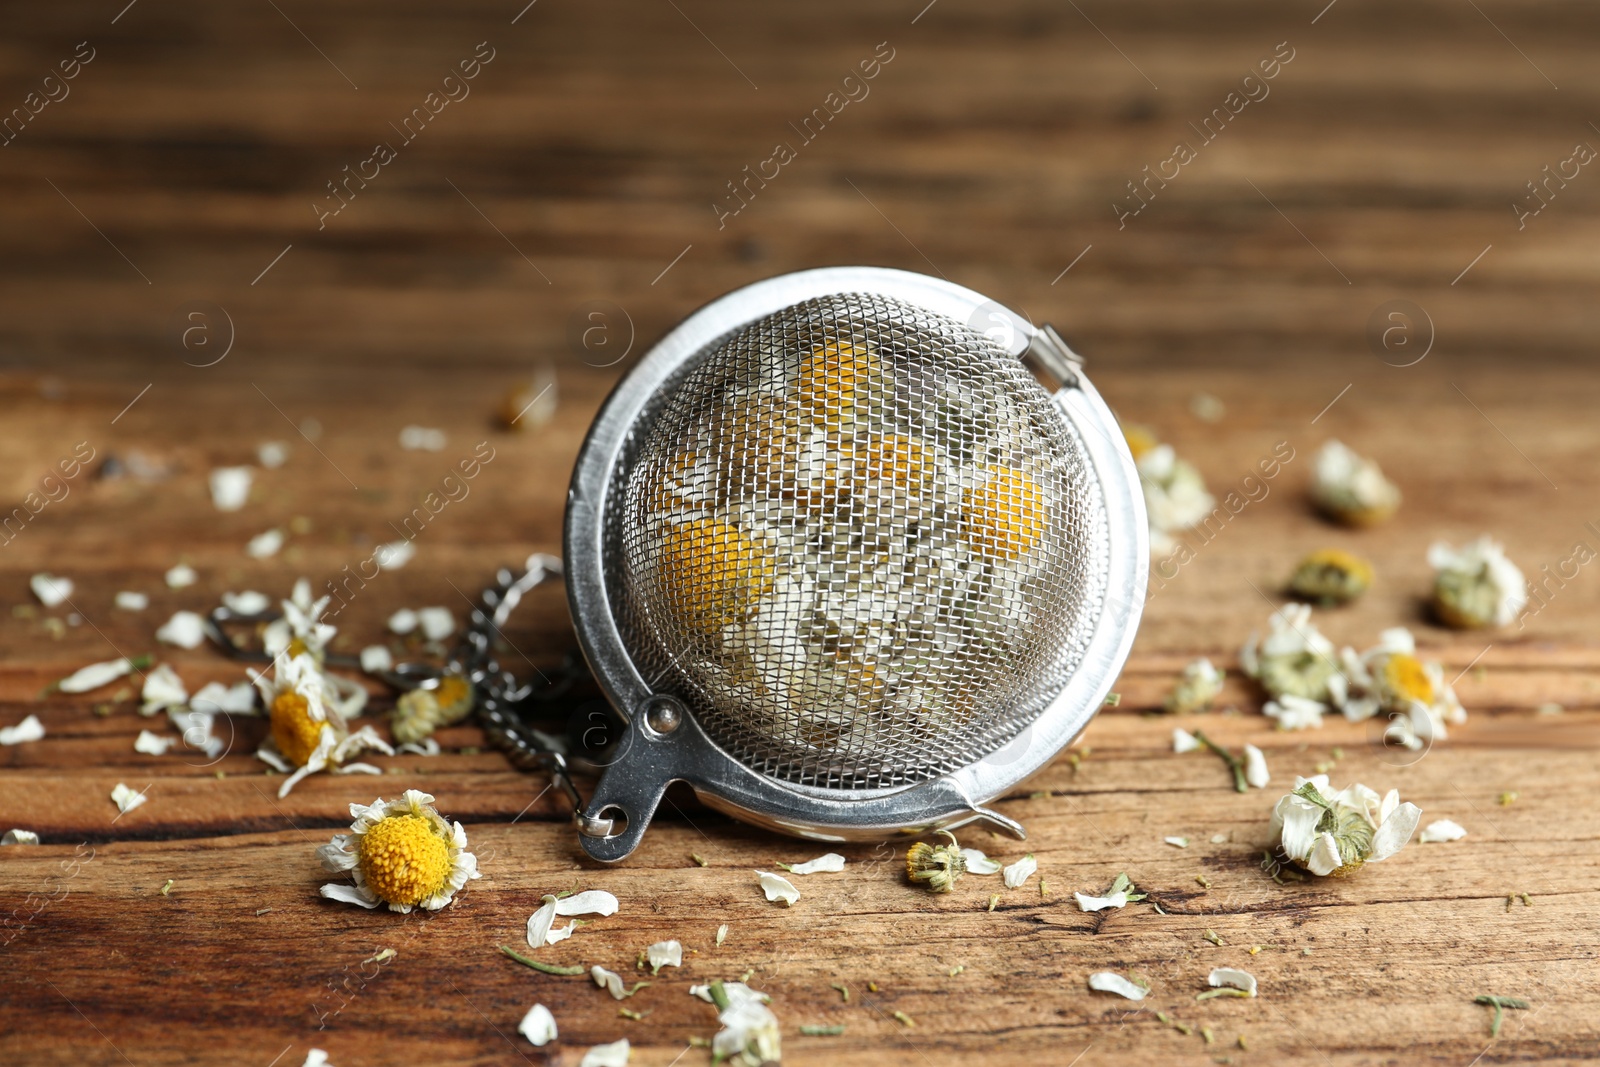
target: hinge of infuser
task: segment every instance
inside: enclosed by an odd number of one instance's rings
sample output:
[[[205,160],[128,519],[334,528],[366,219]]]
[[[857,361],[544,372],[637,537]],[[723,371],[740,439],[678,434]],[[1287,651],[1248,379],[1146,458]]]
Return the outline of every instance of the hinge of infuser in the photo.
[[[1085,361],[1061,337],[1051,325],[1045,324],[1035,330],[1027,348],[1022,355],[1024,360],[1031,360],[1036,367],[1052,377],[1063,387],[1077,387],[1080,383],[1079,373]]]

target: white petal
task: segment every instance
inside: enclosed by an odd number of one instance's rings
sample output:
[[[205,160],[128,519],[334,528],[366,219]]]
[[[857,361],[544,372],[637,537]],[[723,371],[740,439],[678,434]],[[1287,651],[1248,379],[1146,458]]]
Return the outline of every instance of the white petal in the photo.
[[[651,944],[646,950],[647,959],[654,972],[665,966],[682,967],[682,947],[680,942],[675,939]]]
[[[388,647],[381,645],[371,645],[362,649],[360,653],[360,662],[362,670],[369,673],[388,671],[393,668],[393,659]]]
[[[77,693],[86,692],[103,686],[130,673],[133,668],[132,663],[126,658],[92,664],[81,668],[57,684],[57,689],[62,692]]]
[[[1178,848],[1187,848],[1190,843],[1190,838],[1179,836],[1164,837],[1163,842]]]
[[[204,622],[201,616],[191,611],[178,611],[157,631],[155,636],[159,641],[186,649],[196,649],[204,640]]]
[[[1032,854],[1027,854],[1021,859],[1003,869],[1002,874],[1005,886],[1012,889],[1020,887],[1037,871],[1038,865],[1036,860]]]
[[[38,599],[47,608],[56,607],[70,598],[74,590],[74,584],[71,579],[55,576],[45,573],[36,573],[30,579],[30,586]]]
[[[416,614],[419,625],[425,638],[434,641],[439,641],[453,633],[457,624],[449,608],[436,606],[419,609]]]
[[[619,906],[617,898],[611,893],[604,891],[590,890],[562,898],[555,903],[555,914],[561,916],[596,914],[603,916],[609,916],[617,913]]]
[[[729,924],[723,924],[718,927],[716,934],[715,941],[716,946],[720,947],[724,943],[729,932]]]
[[[625,1038],[616,1042],[592,1047],[583,1055],[578,1067],[626,1067],[630,1057],[630,1042]]]
[[[1304,861],[1309,869],[1318,876],[1326,876],[1344,864],[1332,834],[1324,832],[1315,837],[1309,856]]]
[[[549,937],[556,915],[556,901],[548,900],[528,918],[526,929],[526,940],[530,947],[539,948],[549,943]]]
[[[428,737],[419,742],[412,742],[403,744],[395,748],[396,754],[414,754],[422,756],[435,757],[441,754],[442,748],[436,738]]]
[[[1409,840],[1420,821],[1421,811],[1415,804],[1403,803],[1378,827],[1373,837],[1371,854],[1368,858],[1369,862],[1379,862],[1398,852]]]
[[[786,867],[789,873],[797,875],[806,875],[814,873],[835,873],[843,870],[846,862],[842,855],[834,853],[829,853],[815,859]]]
[[[1110,908],[1123,908],[1127,903],[1126,893],[1120,890],[1106,896],[1100,897],[1077,893],[1073,894],[1082,912],[1096,912]]]
[[[786,879],[776,874],[757,870],[759,885],[769,901],[780,901],[787,906],[791,905],[799,899],[801,893]]]
[[[393,613],[388,620],[387,625],[390,631],[398,635],[406,635],[415,630],[418,624],[418,617],[416,612],[407,608],[402,608]]]
[[[1434,821],[1424,828],[1419,839],[1421,843],[1453,842],[1467,836],[1467,830],[1450,819]]]
[[[219,511],[230,512],[239,510],[247,501],[253,478],[253,470],[247,466],[215,468],[210,473],[210,490],[214,505]]]
[[[15,726],[0,728],[0,745],[6,746],[37,741],[45,737],[45,728],[36,715],[30,714]]]
[[[185,705],[188,699],[186,687],[177,673],[169,664],[162,663],[146,673],[141,693],[142,701],[141,713],[150,715],[166,709]]]
[[[578,926],[578,921],[574,920],[564,927],[552,927],[546,938],[546,944],[553,944],[568,939],[575,933]]]
[[[222,595],[222,603],[231,612],[241,615],[257,615],[263,613],[271,606],[271,602],[267,596],[257,591],[248,590],[240,593],[226,592]]]
[[[363,888],[340,883],[323,884],[319,891],[321,896],[327,899],[356,905],[369,909],[376,908],[382,901]]]
[[[313,1048],[307,1051],[308,1053],[301,1067],[333,1067],[330,1063],[328,1055],[324,1050]]]
[[[288,773],[291,769],[290,764],[279,755],[275,749],[263,746],[256,751],[255,756],[263,762],[268,764],[271,768],[281,773]]]
[[[249,681],[243,681],[227,687],[218,682],[209,682],[198,691],[190,701],[190,706],[214,712],[224,712],[236,714],[253,714],[256,710],[256,690]]]
[[[5,832],[4,835],[0,835],[0,846],[15,845],[38,845],[40,840],[37,833],[20,829],[13,829]]]
[[[1199,749],[1201,745],[1197,738],[1191,733],[1180,728],[1173,728],[1173,751],[1180,754],[1189,752]]]
[[[1274,811],[1274,833],[1279,839],[1280,847],[1289,858],[1302,863],[1308,860],[1316,842],[1316,827],[1323,814],[1323,808],[1292,794],[1281,798]]]
[[[558,1037],[556,1022],[551,1012],[543,1004],[535,1004],[525,1015],[518,1026],[518,1030],[535,1046],[541,1047]]]
[[[357,761],[336,765],[331,772],[337,774],[360,774],[379,775],[383,774],[383,769],[371,764]]]
[[[132,611],[142,611],[148,607],[149,599],[147,595],[139,592],[123,590],[116,593],[114,599],[114,604],[118,609]]]
[[[272,469],[281,467],[287,460],[289,453],[289,449],[286,443],[279,441],[265,441],[258,446],[257,455],[258,460],[262,467]]]
[[[263,532],[250,539],[246,547],[247,554],[255,559],[265,559],[276,555],[283,545],[285,536],[282,530],[274,528]]]
[[[1233,988],[1242,990],[1252,997],[1257,996],[1257,979],[1247,971],[1234,968],[1218,968],[1212,970],[1208,978],[1208,984],[1214,988]]]
[[[617,1000],[623,1000],[627,995],[620,975],[600,966],[596,965],[591,967],[590,973],[592,979],[599,988],[605,989]]]
[[[157,735],[148,730],[141,730],[136,739],[134,746],[134,750],[139,753],[155,755],[163,755],[177,742],[178,738],[162,737]]]
[[[325,871],[331,874],[338,874],[348,872],[357,866],[359,858],[350,845],[352,839],[350,835],[336,835],[330,842],[317,848],[318,857]]]
[[[182,589],[194,584],[197,580],[197,575],[193,568],[186,564],[181,563],[169,569],[164,576],[165,583],[172,589]]]
[[[1244,747],[1245,761],[1245,775],[1247,783],[1251,786],[1257,788],[1263,788],[1270,783],[1271,778],[1264,755],[1260,749],[1253,745],[1247,743]]]
[[[127,813],[144,804],[148,799],[143,792],[135,791],[125,784],[119,782],[113,789],[110,795],[113,801],[122,813]]]
[[[1147,994],[1146,990],[1124,977],[1112,972],[1096,972],[1088,977],[1088,985],[1093,990],[1110,992],[1134,1001],[1143,1000]]]
[[[961,848],[961,853],[966,865],[967,872],[976,875],[993,875],[1001,872],[1002,866],[999,862],[988,857],[980,850],[968,848]]]
[[[402,568],[414,557],[416,550],[414,543],[408,540],[402,540],[381,545],[375,552],[373,558],[381,570],[394,570]]]

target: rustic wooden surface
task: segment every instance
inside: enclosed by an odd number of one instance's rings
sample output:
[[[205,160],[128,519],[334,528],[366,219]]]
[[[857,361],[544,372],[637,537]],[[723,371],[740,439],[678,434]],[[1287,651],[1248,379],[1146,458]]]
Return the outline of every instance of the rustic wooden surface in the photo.
[[[1594,11],[1580,4],[1243,3],[1220,11],[1169,4],[805,5],[779,10],[724,3],[372,5],[338,11],[301,4],[12,7],[0,48],[0,106],[14,107],[86,38],[96,56],[0,153],[0,504],[10,511],[80,442],[165,478],[77,479],[0,551],[0,725],[39,713],[46,739],[0,751],[0,828],[33,828],[46,844],[0,851],[0,1062],[297,1065],[317,1046],[337,1064],[576,1062],[586,1046],[629,1036],[637,1064],[701,1063],[716,1020],[686,985],[744,974],[774,998],[789,1063],[1440,1063],[1592,1060],[1600,1038],[1600,822],[1593,800],[1600,723],[1599,583],[1585,566],[1524,627],[1479,637],[1435,629],[1422,612],[1428,542],[1492,532],[1534,577],[1600,540],[1595,328],[1600,179],[1583,168],[1520,230],[1511,204],[1582,143],[1599,145]],[[942,273],[1063,328],[1120,414],[1155,427],[1225,492],[1281,441],[1296,451],[1270,489],[1155,591],[1115,709],[1092,723],[1076,770],[1064,759],[999,803],[1028,826],[1048,895],[970,878],[944,898],[909,889],[890,847],[850,846],[845,873],[798,879],[804,897],[789,911],[764,902],[751,872],[816,850],[746,828],[676,795],[626,865],[589,864],[541,778],[513,773],[470,726],[444,732],[445,756],[385,759],[385,779],[312,777],[281,802],[252,753],[263,722],[234,718],[222,760],[132,752],[143,718],[115,691],[40,699],[47,682],[114,653],[158,652],[194,688],[241,673],[212,653],[158,649],[152,631],[177,608],[206,609],[228,588],[284,594],[298,574],[320,583],[364,556],[480,440],[496,457],[418,540],[418,558],[368,585],[338,620],[347,649],[369,643],[397,606],[455,605],[499,564],[557,547],[567,468],[603,392],[653,338],[698,304],[747,281],[799,267],[857,261]],[[1386,625],[1409,624],[1457,683],[1472,720],[1419,760],[1381,748],[1367,725],[1275,734],[1237,679],[1203,727],[1225,743],[1266,749],[1273,788],[1238,796],[1211,756],[1174,757],[1156,703],[1188,657],[1209,653],[1230,668],[1300,553],[1328,543],[1366,552],[1380,575],[1371,596],[1323,623],[1335,640],[1366,645]],[[437,916],[376,914],[320,900],[314,847],[343,825],[346,804],[423,788],[467,828],[486,875]],[[1470,830],[1462,843],[1419,846],[1345,880],[1278,886],[1258,866],[1273,798],[1338,748],[1336,779],[1389,788]],[[678,937],[691,955],[626,1004],[649,1015],[632,1022],[585,979],[542,977],[499,956],[545,893],[577,884],[616,892],[623,910],[543,955],[628,970],[645,944]],[[1395,523],[1355,535],[1320,525],[1303,499],[1311,452],[1331,435],[1379,457],[1407,496]],[[320,232],[310,205],[483,40],[496,51],[471,86]],[[1121,230],[1111,205],[1283,40],[1295,55],[1255,102]],[[885,40],[895,58],[724,230],[710,205]],[[1364,331],[1378,305],[1403,297],[1426,309],[1437,336],[1424,360],[1371,351]],[[555,419],[523,435],[494,431],[489,417],[507,387],[545,364],[557,369]],[[216,513],[204,477],[273,438],[292,444],[286,467],[261,472],[244,511]],[[564,604],[554,589],[508,636],[542,663],[570,646]],[[68,609],[28,612],[27,576],[44,569],[73,578],[80,626],[51,629]],[[1102,889],[1123,870],[1163,905],[1085,916],[1069,895]],[[1194,1001],[1213,965],[1245,966],[1261,978],[1259,999]],[[1085,990],[1100,968],[1147,975],[1154,994],[1140,1006]],[[555,1011],[561,1044],[535,1051],[514,1029],[535,1000]],[[210,301],[208,347],[180,345],[177,323],[192,301]],[[400,452],[396,433],[411,422],[447,431],[443,453]],[[277,559],[248,559],[251,535],[303,518]],[[1494,1041],[1476,993],[1527,997]],[[571,341],[596,301],[606,301],[607,348]],[[149,791],[149,803],[119,819],[107,793],[119,780]],[[168,591],[159,576],[182,558],[200,571],[196,587]],[[1227,405],[1219,425],[1189,414],[1201,389]],[[966,841],[1011,860],[1024,847],[972,831]],[[111,607],[119,588],[152,595],[143,614]],[[845,1024],[841,1037],[801,1037],[801,1024]],[[292,426],[310,417],[323,427],[314,449]]]

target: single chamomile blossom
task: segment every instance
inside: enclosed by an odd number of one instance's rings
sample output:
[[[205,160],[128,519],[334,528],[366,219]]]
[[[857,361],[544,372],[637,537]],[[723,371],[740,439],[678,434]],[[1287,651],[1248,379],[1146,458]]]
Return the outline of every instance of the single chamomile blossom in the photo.
[[[467,840],[463,825],[446,821],[433,806],[434,796],[417,790],[407,790],[400,799],[389,802],[379,799],[371,805],[350,804],[351,833],[338,835],[317,850],[324,869],[333,874],[351,873],[355,884],[332,883],[321,886],[321,896],[371,909],[385,903],[391,911],[409,913],[416,906],[434,912],[449,904],[467,881],[480,877],[475,855],[466,850]]]
[[[1192,527],[1211,514],[1216,504],[1214,497],[1207,491],[1202,477],[1194,466],[1178,457],[1170,445],[1156,444],[1137,455],[1135,460],[1145,500],[1154,546],[1161,538],[1170,541],[1170,532]]]
[[[1381,798],[1367,786],[1356,784],[1330,797],[1327,775],[1309,778],[1297,777],[1295,791],[1280,799],[1273,812],[1272,833],[1281,852],[1293,863],[1319,876],[1344,876],[1368,862],[1379,862],[1399,851],[1414,833],[1422,811],[1412,803],[1400,803],[1397,789]]]
[[[409,690],[400,696],[391,715],[391,732],[397,741],[405,743],[417,742],[431,735],[436,729],[460,722],[470,714],[474,707],[475,691],[467,676],[457,673],[445,673],[433,685]]]
[[[282,771],[293,771],[278,791],[282,798],[305,776],[325,770],[351,770],[344,766],[351,757],[368,748],[392,756],[394,750],[369,726],[350,733],[342,711],[326,702],[326,677],[310,655],[278,656],[272,680],[256,672],[253,676],[269,714],[271,726],[269,735],[256,757]]]
[[[942,830],[937,832],[948,839],[949,844],[933,845],[920,841],[913,844],[906,853],[906,868],[908,876],[913,883],[922,882],[930,893],[950,892],[954,884],[966,871],[965,859],[955,836],[948,831]]]
[[[1342,672],[1332,680],[1333,699],[1349,721],[1364,721],[1381,711],[1389,714],[1392,721],[1385,738],[1418,751],[1430,741],[1444,738],[1446,724],[1460,724],[1467,717],[1451,686],[1444,679],[1442,666],[1436,662],[1425,662],[1417,657],[1414,636],[1402,626],[1384,630],[1377,645],[1358,655],[1351,647],[1341,650]]]
[[[1435,570],[1432,607],[1440,620],[1450,626],[1462,629],[1505,626],[1513,622],[1528,602],[1527,583],[1522,571],[1506,557],[1500,545],[1489,537],[1481,537],[1459,549],[1439,541],[1428,550],[1428,562]]]
[[[1175,714],[1186,714],[1207,710],[1223,688],[1224,672],[1216,668],[1208,658],[1199,658],[1188,663],[1184,668],[1180,679],[1166,699],[1163,710]]]
[[[1264,639],[1254,632],[1240,653],[1241,665],[1246,674],[1256,679],[1270,696],[1275,698],[1290,695],[1325,703],[1330,701],[1330,679],[1337,675],[1339,667],[1334,643],[1320,632],[1311,620],[1311,607],[1303,604],[1287,604],[1273,613],[1268,619],[1268,633]]]
[[[1322,549],[1309,554],[1298,564],[1289,582],[1289,590],[1296,597],[1325,608],[1346,604],[1357,598],[1370,586],[1373,577],[1371,565],[1363,559],[1340,549]]]
[[[1376,462],[1362,457],[1337,440],[1328,440],[1319,451],[1314,460],[1311,496],[1316,507],[1330,519],[1350,526],[1371,526],[1392,516],[1402,499],[1399,489],[1385,477]]]

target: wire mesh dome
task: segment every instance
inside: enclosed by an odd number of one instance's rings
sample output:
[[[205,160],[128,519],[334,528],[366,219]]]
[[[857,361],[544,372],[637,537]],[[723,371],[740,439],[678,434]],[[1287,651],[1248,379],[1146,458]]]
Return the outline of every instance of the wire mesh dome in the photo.
[[[739,763],[773,779],[832,789],[871,789],[915,784],[974,763],[1016,737],[1054,697],[1084,655],[1104,600],[1109,552],[1106,500],[1076,429],[1016,358],[962,322],[884,295],[846,293],[803,301],[734,330],[688,361],[627,435],[605,521],[613,616],[641,674],[655,690],[680,697],[713,741]]]

